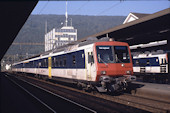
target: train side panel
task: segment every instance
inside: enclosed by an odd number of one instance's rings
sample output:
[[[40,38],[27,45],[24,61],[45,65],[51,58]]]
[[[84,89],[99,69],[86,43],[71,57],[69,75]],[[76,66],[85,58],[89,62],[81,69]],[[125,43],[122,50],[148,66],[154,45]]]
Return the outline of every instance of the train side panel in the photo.
[[[143,55],[139,56],[133,57],[133,69],[135,73],[148,73],[152,74],[150,73],[154,74],[154,73],[156,74],[161,73],[159,74],[164,73],[168,73],[168,65],[167,54],[150,55],[141,54]]]
[[[73,51],[67,51],[61,55],[60,54],[51,56],[52,58],[52,66],[51,75],[54,77],[66,78],[70,79],[87,81],[96,81],[96,74],[95,65],[88,62],[89,54],[93,55],[93,44],[89,44],[91,45],[85,45],[87,46],[80,47]],[[61,63],[60,61],[58,62],[56,61],[61,59],[61,58],[65,58],[64,62]],[[63,65],[65,66],[60,66]]]

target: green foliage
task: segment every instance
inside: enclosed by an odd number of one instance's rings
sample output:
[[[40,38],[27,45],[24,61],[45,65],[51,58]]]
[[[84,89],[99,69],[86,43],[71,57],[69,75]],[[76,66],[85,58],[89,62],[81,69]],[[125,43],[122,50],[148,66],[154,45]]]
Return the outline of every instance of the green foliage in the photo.
[[[46,20],[47,22],[47,30],[48,32],[54,28],[61,28],[63,25],[60,24],[65,22],[65,16],[63,15],[30,15],[30,16],[21,30],[14,41],[14,42],[25,43],[44,43],[45,25]],[[102,31],[112,28],[118,25],[122,24],[125,18],[124,16],[86,16],[74,15],[70,15],[68,25],[70,25],[70,18],[72,18],[72,24],[74,28],[78,30],[78,39],[84,38],[84,37],[95,34]],[[9,49],[7,53],[8,54],[23,54],[25,55],[26,53],[33,54],[38,54],[44,52],[44,46],[39,46],[31,45],[33,46],[27,45],[21,45],[23,46],[17,45],[12,45]]]

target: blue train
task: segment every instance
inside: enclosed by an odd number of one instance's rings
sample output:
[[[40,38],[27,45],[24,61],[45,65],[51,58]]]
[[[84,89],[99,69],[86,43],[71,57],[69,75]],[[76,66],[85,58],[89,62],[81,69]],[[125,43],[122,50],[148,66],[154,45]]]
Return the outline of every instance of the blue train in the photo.
[[[132,54],[133,58],[133,68],[134,74],[138,76],[138,78],[141,78],[142,76],[143,81],[166,82],[168,81],[168,54],[163,52],[159,53],[148,53],[136,54]]]

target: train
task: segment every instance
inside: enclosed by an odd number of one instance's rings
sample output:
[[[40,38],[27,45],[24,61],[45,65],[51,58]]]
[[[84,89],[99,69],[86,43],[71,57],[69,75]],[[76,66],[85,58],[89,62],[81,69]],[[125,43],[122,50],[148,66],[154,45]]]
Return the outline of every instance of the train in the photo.
[[[130,82],[136,80],[136,78],[133,74],[133,65],[132,61],[131,52],[128,44],[124,42],[121,42],[109,40],[87,40],[82,42],[78,41],[70,44],[65,45],[54,50],[49,51],[39,55],[12,64],[12,71],[15,72],[33,73],[33,74],[42,76],[43,77],[47,77],[48,79],[52,79],[71,83],[75,84],[80,88],[88,89],[88,90],[92,89],[96,89],[100,92],[116,92],[125,90]]]
[[[160,82],[164,82],[164,83],[168,81],[168,53],[163,51],[164,50],[158,50],[155,52],[149,52],[147,51],[144,53],[133,54],[132,56],[133,60],[133,68],[134,74],[138,77],[142,76],[143,77],[143,81],[147,81]]]

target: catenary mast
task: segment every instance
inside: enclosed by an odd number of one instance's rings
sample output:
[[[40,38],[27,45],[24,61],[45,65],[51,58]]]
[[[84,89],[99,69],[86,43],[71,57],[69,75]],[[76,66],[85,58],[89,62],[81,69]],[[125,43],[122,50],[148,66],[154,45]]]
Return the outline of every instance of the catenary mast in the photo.
[[[66,28],[67,26],[68,20],[67,7],[67,0],[66,2],[66,11],[65,16],[66,18],[65,23]]]

